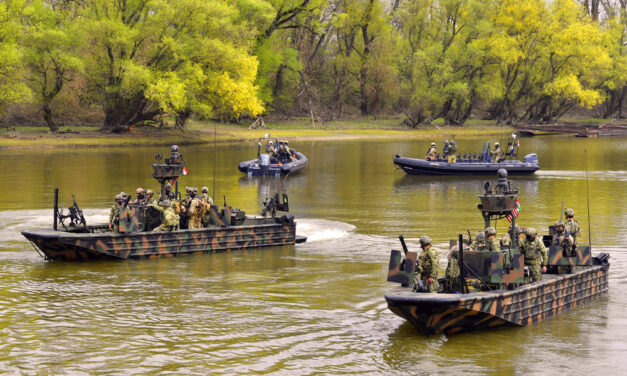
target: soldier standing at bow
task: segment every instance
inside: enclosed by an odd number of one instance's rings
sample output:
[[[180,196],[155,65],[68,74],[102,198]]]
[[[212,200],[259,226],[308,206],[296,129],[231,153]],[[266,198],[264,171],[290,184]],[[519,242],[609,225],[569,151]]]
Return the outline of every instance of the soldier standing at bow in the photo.
[[[428,292],[433,293],[437,293],[439,288],[438,280],[437,279],[438,275],[439,257],[436,250],[431,245],[431,239],[427,236],[420,237],[420,243],[422,250],[422,252],[419,257],[416,274],[418,278],[420,278],[426,287]]]

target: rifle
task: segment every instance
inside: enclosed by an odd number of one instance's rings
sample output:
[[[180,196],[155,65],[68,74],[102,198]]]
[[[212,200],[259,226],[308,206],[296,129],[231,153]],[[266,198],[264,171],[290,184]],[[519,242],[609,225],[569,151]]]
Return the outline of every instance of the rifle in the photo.
[[[560,215],[560,221],[564,220],[563,219],[564,205],[564,200],[562,200],[562,203]]]
[[[472,242],[472,237],[469,229],[467,229],[468,234],[469,238],[469,246],[472,245],[473,241]]]

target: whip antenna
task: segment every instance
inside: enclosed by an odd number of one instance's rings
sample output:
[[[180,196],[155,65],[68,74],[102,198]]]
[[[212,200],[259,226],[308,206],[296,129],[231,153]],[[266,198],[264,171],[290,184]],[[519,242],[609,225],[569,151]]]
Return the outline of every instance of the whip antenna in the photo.
[[[213,166],[213,193],[212,197],[215,198],[216,176],[216,157],[217,137],[217,125],[218,124],[214,123],[214,145]]]
[[[590,213],[589,194],[588,173],[588,166],[587,151],[586,148],[584,151],[585,155],[585,164],[586,182],[586,186],[587,208],[588,224],[589,240],[589,246],[591,250],[591,230]]]

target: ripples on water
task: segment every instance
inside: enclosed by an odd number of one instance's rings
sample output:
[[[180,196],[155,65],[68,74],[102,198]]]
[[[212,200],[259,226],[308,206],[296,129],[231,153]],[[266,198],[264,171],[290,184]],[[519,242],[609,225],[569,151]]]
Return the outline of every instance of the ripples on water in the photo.
[[[627,371],[626,350],[627,272],[625,189],[627,178],[624,163],[610,166],[612,171],[589,171],[595,248],[611,252],[610,294],[589,305],[531,327],[469,333],[448,338],[444,336],[421,337],[411,325],[389,312],[382,294],[394,285],[385,282],[390,249],[401,249],[396,235],[404,233],[409,249],[418,250],[418,237],[428,232],[440,254],[441,268],[445,267],[447,241],[468,227],[475,232],[483,225],[475,208],[477,191],[485,177],[462,179],[407,177],[390,168],[392,152],[423,149],[410,143],[344,143],[337,146],[327,142],[306,146],[311,165],[305,173],[294,177],[290,192],[291,205],[298,222],[297,233],[308,236],[308,243],[292,246],[154,260],[62,263],[43,261],[20,235],[20,230],[51,227],[52,210],[27,209],[0,211],[0,370],[7,374],[196,374],[270,374],[285,375],[344,374],[400,375],[415,374],[623,374]],[[575,207],[580,223],[585,223],[586,170],[567,171],[556,162],[530,178],[514,178],[514,184],[520,188],[524,223],[544,229],[556,219],[562,198]],[[220,184],[230,184],[230,201],[243,202],[250,213],[278,184],[218,174]],[[89,223],[107,222],[109,189],[86,179],[80,187],[87,192],[80,195]],[[113,166],[114,190],[126,189],[142,170],[144,161],[136,161],[137,168],[117,174],[125,152],[92,152],[89,158],[103,154],[107,165]],[[340,173],[327,170],[340,152],[365,160],[358,171],[349,166]],[[209,171],[194,166],[199,186],[210,180]],[[31,205],[35,208],[47,207],[48,197]],[[66,172],[71,168],[62,164],[46,167]],[[39,165],[36,156],[23,156],[32,160],[33,170]],[[153,150],[140,152],[150,162]],[[46,191],[55,183],[46,180]],[[538,146],[550,141],[538,139]],[[8,180],[21,182],[15,175]]]

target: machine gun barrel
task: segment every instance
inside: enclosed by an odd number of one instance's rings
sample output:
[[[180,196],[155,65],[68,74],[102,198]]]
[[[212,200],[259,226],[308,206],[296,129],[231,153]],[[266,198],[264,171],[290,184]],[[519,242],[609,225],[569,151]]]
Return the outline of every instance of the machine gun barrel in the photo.
[[[408,249],[405,242],[404,237],[403,235],[399,235],[399,239],[401,243],[405,256],[407,256],[408,250]]]

